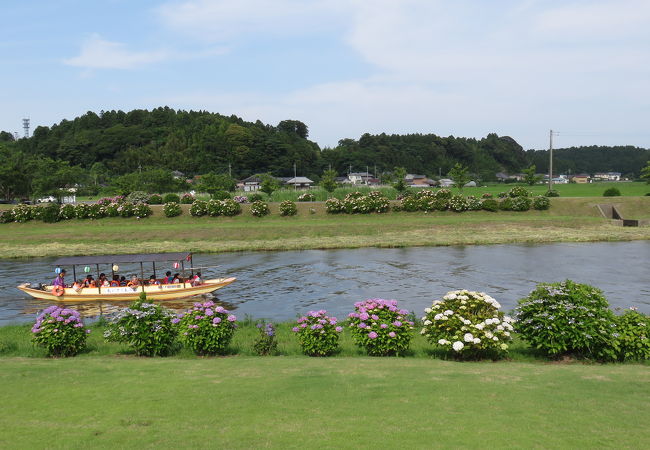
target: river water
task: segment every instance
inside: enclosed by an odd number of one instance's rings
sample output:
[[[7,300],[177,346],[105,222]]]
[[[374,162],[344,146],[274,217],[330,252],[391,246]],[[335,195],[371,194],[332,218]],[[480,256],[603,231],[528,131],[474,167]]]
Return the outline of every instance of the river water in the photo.
[[[235,276],[238,281],[216,292],[218,301],[241,318],[247,315],[275,320],[288,320],[313,309],[324,309],[343,318],[351,310],[354,302],[370,298],[397,299],[402,307],[420,314],[424,308],[450,290],[461,289],[484,291],[498,300],[505,310],[510,310],[540,282],[554,282],[569,278],[578,282],[591,284],[603,290],[612,307],[626,308],[635,305],[641,312],[650,313],[650,241],[608,243],[562,243],[539,245],[514,245],[431,247],[388,249],[319,250],[280,252],[254,252],[194,255],[194,266],[211,266],[203,270],[203,278]],[[50,304],[33,299],[15,288],[21,282],[48,282],[54,278],[53,257],[18,260],[0,260],[0,324],[31,321],[39,310]],[[89,317],[110,313],[125,304],[100,302],[73,306]],[[180,300],[165,304],[181,311],[197,300]],[[139,273],[139,267],[120,267],[121,274]],[[159,270],[174,270],[158,266]]]

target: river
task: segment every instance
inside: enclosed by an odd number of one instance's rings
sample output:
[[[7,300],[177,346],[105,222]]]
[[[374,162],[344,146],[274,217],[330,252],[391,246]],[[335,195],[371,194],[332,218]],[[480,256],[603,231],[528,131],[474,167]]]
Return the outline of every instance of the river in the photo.
[[[217,292],[218,300],[241,318],[249,316],[274,320],[288,320],[313,309],[324,309],[341,318],[351,311],[353,303],[368,298],[397,299],[402,307],[420,314],[424,308],[450,290],[461,289],[484,291],[498,300],[505,310],[510,310],[540,282],[553,282],[567,279],[590,284],[602,289],[613,308],[638,307],[641,312],[650,313],[650,241],[603,243],[562,243],[538,245],[502,245],[381,249],[377,248],[278,252],[253,252],[218,254],[194,254],[195,266],[215,266],[203,270],[203,279],[215,276],[236,276],[238,281]],[[54,278],[53,257],[19,260],[0,260],[0,324],[31,321],[38,310],[50,304],[30,298],[14,287],[23,282],[48,282]],[[89,317],[110,313],[123,304],[93,303],[74,306]],[[182,310],[196,300],[184,300],[167,303],[174,309]],[[135,273],[136,267],[120,267],[121,274]]]

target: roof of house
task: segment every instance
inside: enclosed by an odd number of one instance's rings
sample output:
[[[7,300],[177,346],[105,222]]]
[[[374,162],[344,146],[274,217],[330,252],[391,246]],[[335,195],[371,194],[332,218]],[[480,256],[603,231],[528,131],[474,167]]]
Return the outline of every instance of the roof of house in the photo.
[[[88,265],[103,264],[126,263],[149,262],[157,262],[180,261],[189,260],[191,252],[178,252],[174,253],[137,254],[108,255],[80,256],[62,257],[53,262],[57,266],[66,265]]]
[[[294,177],[296,178],[292,178],[285,182],[288,184],[302,184],[313,183],[313,180],[311,180],[305,177]]]

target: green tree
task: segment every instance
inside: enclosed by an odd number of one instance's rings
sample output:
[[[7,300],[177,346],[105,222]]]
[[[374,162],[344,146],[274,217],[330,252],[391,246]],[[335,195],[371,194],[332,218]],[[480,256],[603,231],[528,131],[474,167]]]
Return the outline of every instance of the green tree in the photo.
[[[401,193],[407,189],[407,185],[405,179],[407,172],[404,167],[395,167],[393,174],[394,178],[394,181],[392,185],[397,191]]]
[[[640,177],[641,179],[645,179],[647,184],[650,184],[650,160],[649,160],[646,165],[641,171],[641,175]]]
[[[337,173],[333,170],[327,170],[323,172],[322,177],[320,181],[320,186],[324,189],[331,194],[337,187],[336,179]]]
[[[524,177],[523,181],[529,185],[531,186],[539,182],[539,181],[543,178],[537,175],[536,174],[536,165],[532,165],[528,168],[523,170]]]
[[[94,162],[90,169],[90,175],[92,179],[95,186],[97,186],[107,180],[109,172],[107,167],[101,162]]]
[[[276,178],[269,174],[263,174],[261,177],[262,181],[261,185],[260,190],[265,193],[270,197],[272,193],[280,188],[280,183]]]
[[[151,169],[141,172],[134,172],[114,178],[111,184],[116,188],[119,194],[126,195],[134,191],[143,191],[149,193],[178,192],[186,187],[184,181],[175,179],[170,171],[165,169]]]
[[[205,192],[213,195],[219,191],[234,191],[236,187],[236,181],[231,177],[226,174],[216,174],[211,172],[201,176],[198,183],[197,188],[200,192]]]
[[[13,152],[0,145],[0,195],[3,199],[11,201],[20,196],[29,196],[30,192],[30,182],[31,176],[26,165],[26,158],[22,152]]]
[[[468,172],[468,168],[457,162],[448,174],[449,178],[453,180],[456,187],[462,192],[464,185],[468,183],[470,179]]]

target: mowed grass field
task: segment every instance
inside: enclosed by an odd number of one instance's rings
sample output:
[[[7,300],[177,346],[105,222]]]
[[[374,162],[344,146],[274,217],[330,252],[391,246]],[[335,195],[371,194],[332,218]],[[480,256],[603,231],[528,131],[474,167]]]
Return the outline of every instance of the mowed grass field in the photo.
[[[462,363],[429,359],[383,358],[232,357],[193,359],[114,357],[93,357],[81,359],[56,359],[0,358],[0,390],[3,400],[0,418],[0,446],[7,448],[469,448],[648,448],[647,417],[650,412],[650,371],[643,365],[602,365],[500,362]]]
[[[178,251],[209,252],[376,247],[388,247],[576,241],[605,241],[650,239],[650,227],[631,228],[615,226],[601,216],[595,205],[599,203],[616,204],[625,217],[639,219],[650,218],[650,197],[621,197],[609,198],[586,197],[582,198],[554,198],[548,211],[509,212],[501,211],[495,213],[482,211],[459,213],[450,212],[416,213],[397,212],[363,215],[327,215],[321,202],[298,204],[299,214],[293,217],[279,217],[277,204],[271,204],[271,215],[261,218],[252,217],[247,204],[239,217],[193,217],[188,214],[189,205],[184,205],[184,215],[172,218],[163,217],[160,206],[154,206],[154,216],[144,219],[105,218],[98,220],[72,220],[51,224],[37,222],[0,224],[0,253],[5,257],[23,257]]]

